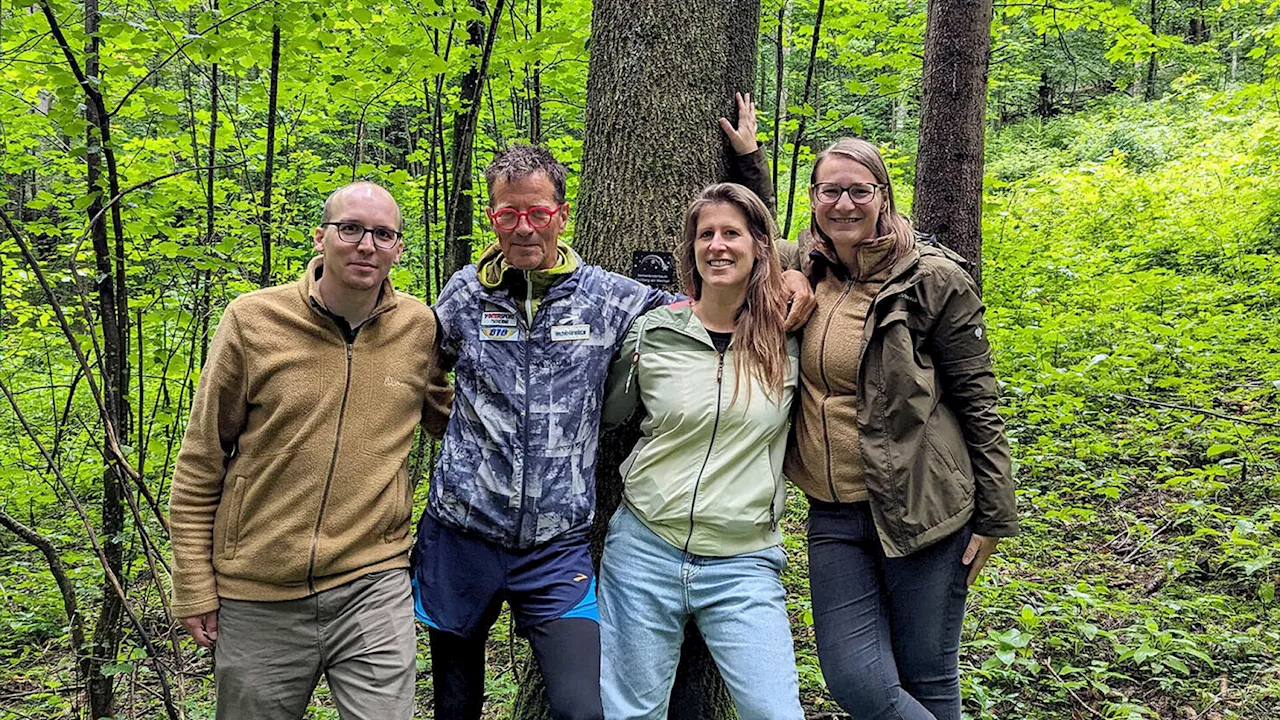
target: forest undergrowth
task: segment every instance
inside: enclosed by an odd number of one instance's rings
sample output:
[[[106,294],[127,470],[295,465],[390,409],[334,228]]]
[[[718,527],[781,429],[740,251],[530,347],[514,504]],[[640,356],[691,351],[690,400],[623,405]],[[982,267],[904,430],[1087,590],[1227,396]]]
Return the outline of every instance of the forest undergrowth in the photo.
[[[1220,97],[1138,105],[1106,104],[1072,116],[1007,126],[989,137],[984,259],[985,299],[1016,467],[1023,536],[1003,544],[970,599],[961,660],[966,712],[974,718],[1173,718],[1184,720],[1280,717],[1280,609],[1275,600],[1280,571],[1280,174],[1280,113]],[[12,546],[0,560],[0,719],[65,716],[75,680],[59,598],[40,556]],[[803,499],[793,492],[789,503],[787,584],[805,707],[816,717],[841,717],[824,689],[813,641],[806,575]],[[507,717],[516,695],[528,648],[513,640],[505,613],[491,639],[487,718]],[[120,675],[122,714],[149,718],[157,706],[137,649],[127,647],[112,670]],[[198,654],[184,667],[188,717],[213,717],[208,654]],[[423,635],[420,646],[419,717],[430,717],[430,656]],[[338,717],[323,687],[316,696],[312,718]],[[70,572],[94,573],[92,557],[67,555]],[[156,628],[165,625],[160,606],[138,608]]]

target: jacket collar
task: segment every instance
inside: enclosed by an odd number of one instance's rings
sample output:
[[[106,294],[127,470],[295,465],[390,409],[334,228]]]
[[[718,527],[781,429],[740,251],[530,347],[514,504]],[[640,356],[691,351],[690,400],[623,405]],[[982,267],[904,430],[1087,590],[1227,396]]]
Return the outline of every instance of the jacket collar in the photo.
[[[551,269],[527,272],[516,269],[506,263],[496,242],[485,250],[477,264],[474,278],[482,296],[488,299],[499,298],[514,298],[524,292],[524,283],[532,280],[536,294],[543,302],[570,295],[576,289],[581,270],[584,266],[582,258],[566,244],[558,243],[558,264]]]
[[[298,284],[305,303],[314,312],[320,309],[326,314],[331,315],[320,294],[318,281],[323,273],[323,255],[313,258],[308,264],[301,277]],[[391,310],[398,304],[398,297],[388,277],[382,281],[379,291],[379,300],[362,325],[375,317]]]

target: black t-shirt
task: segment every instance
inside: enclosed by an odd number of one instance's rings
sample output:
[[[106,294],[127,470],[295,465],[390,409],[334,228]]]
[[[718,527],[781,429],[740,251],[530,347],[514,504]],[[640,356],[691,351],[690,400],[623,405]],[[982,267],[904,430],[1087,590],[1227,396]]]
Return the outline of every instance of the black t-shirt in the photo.
[[[733,332],[719,332],[707,330],[708,333],[717,351],[722,354],[726,351],[732,338]]]

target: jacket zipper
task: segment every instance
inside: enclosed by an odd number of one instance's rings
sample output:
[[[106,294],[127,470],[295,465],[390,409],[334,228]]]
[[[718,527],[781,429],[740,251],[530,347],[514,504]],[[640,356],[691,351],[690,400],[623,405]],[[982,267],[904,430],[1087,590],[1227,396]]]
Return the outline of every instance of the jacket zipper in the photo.
[[[694,528],[694,520],[696,508],[696,503],[701,480],[713,449],[717,433],[720,416],[723,384],[723,374],[725,353],[719,351],[719,356],[716,376],[717,394],[716,414],[714,419],[712,433],[704,460],[700,468],[696,479],[689,514],[689,530],[683,550],[687,555]]]
[[[525,271],[526,295],[525,309],[528,324],[531,330],[533,323],[532,290],[532,281],[531,272]]]
[[[532,304],[532,292],[531,273],[525,270],[526,294],[525,303],[512,303],[505,297],[486,292],[482,299],[513,313],[527,318],[526,336],[524,340],[524,369],[525,389],[523,413],[524,423],[521,433],[522,449],[521,463],[520,501],[516,525],[514,529],[515,541],[519,547],[524,516],[526,512],[527,462],[529,451],[529,402],[530,352],[534,315]],[[545,307],[553,297],[553,292],[564,284],[557,284],[548,289],[539,306]],[[521,305],[524,312],[519,311],[515,305]],[[555,299],[562,296],[555,294]]]
[[[339,415],[334,447],[328,472],[315,525],[308,569],[307,580],[308,589],[311,594],[317,593],[314,583],[314,576],[318,545],[322,522],[325,512],[338,457],[346,407],[350,388],[353,345],[344,339],[346,354],[346,377]]]
[[[532,341],[533,316],[532,297],[532,273],[525,271],[526,301],[524,305],[527,320],[526,335],[524,342],[524,400],[522,413],[523,423],[522,427],[521,472],[519,507],[515,532],[515,540],[517,547],[521,545],[520,541],[523,535],[523,525],[526,509],[526,501],[529,447],[530,348]]]
[[[833,502],[840,502],[834,481],[832,470],[831,445],[829,439],[829,427],[827,411],[827,403],[830,398],[831,392],[826,372],[826,342],[835,313],[851,291],[853,281],[849,280],[840,296],[829,312],[825,324],[820,347],[820,374],[824,384],[824,396],[821,403],[824,447],[826,457],[825,468],[829,486],[832,496]]]

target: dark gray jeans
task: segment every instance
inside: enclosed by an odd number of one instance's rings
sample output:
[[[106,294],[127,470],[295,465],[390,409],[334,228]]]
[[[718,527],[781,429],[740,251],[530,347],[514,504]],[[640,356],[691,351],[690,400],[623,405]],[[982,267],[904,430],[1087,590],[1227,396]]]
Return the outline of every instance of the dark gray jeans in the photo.
[[[967,591],[967,567],[960,562],[972,532],[966,528],[904,558],[887,558],[883,553],[867,502],[842,504],[826,503],[811,499],[808,523],[810,589],[819,662],[830,693],[843,710],[859,720],[961,720],[958,666],[958,651]]]
[[[322,672],[326,677],[342,720],[410,720],[414,710],[416,639],[408,570],[398,569],[367,575],[348,584],[298,600],[279,602],[222,601],[219,613],[219,635],[215,646],[216,714],[218,720],[297,720],[303,717]]]

